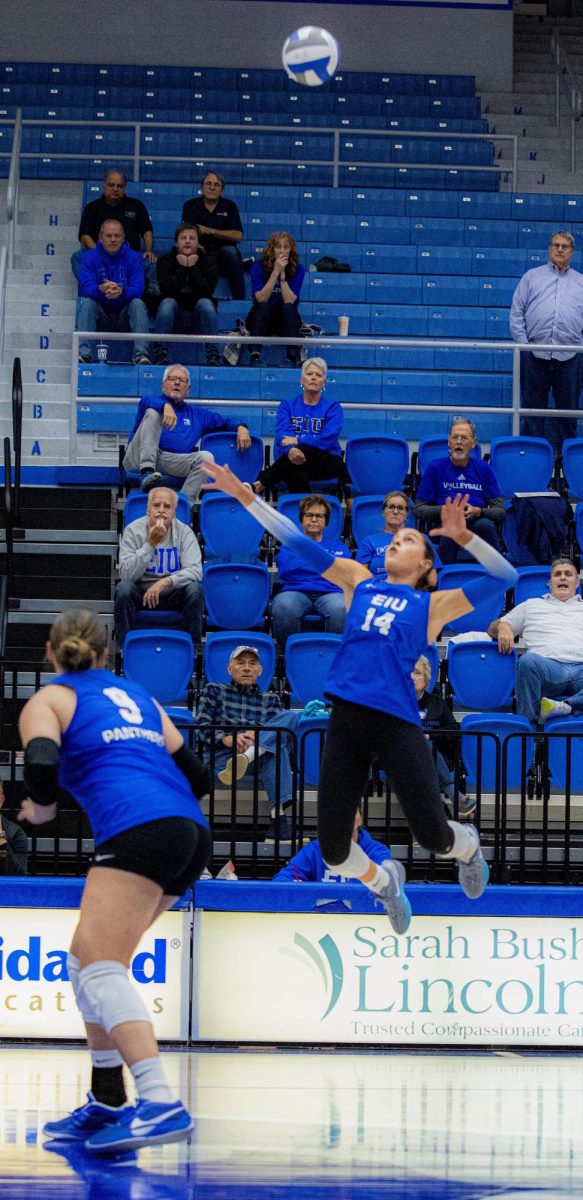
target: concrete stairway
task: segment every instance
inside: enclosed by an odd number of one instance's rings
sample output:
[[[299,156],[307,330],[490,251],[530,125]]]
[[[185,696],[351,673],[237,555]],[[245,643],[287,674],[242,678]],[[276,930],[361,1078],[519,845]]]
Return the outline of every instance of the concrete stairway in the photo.
[[[11,434],[11,383],[13,357],[19,354],[22,365],[24,401],[23,424],[23,464],[40,465],[66,464],[70,461],[71,331],[74,325],[76,288],[69,264],[70,255],[77,246],[77,230],[82,197],[82,184],[69,181],[22,181],[20,189],[20,200],[13,269],[8,273],[4,349],[4,360],[0,367],[0,437]],[[0,194],[0,211],[4,211],[5,184]]]
[[[570,121],[568,100],[564,93],[561,97],[561,123],[558,130],[555,125],[555,74],[551,48],[552,29],[559,29],[570,59],[575,69],[580,66],[583,80],[583,19],[556,20],[545,17],[517,15],[514,19],[514,87],[512,93],[482,93],[482,113],[487,118],[490,132],[517,134],[519,162],[518,187],[513,186],[511,178],[505,186],[509,189],[553,193],[580,193],[583,175],[583,132],[579,133],[582,169],[571,174],[570,167],[569,127]],[[512,153],[510,142],[501,149],[500,160],[502,164],[510,160]]]

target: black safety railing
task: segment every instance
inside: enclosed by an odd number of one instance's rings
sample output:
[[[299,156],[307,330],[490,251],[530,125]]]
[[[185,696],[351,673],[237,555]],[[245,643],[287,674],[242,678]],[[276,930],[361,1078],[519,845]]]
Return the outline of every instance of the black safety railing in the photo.
[[[12,414],[14,461],[13,514],[13,526],[20,526],[20,498],[21,476],[22,442],[23,387],[22,382],[21,361],[19,357],[15,357],[13,364],[12,383]]]
[[[477,802],[471,820],[479,829],[492,883],[524,885],[581,885],[583,881],[583,738],[570,733],[512,734],[501,739],[491,732],[444,731],[455,746],[455,793],[447,815],[459,819],[459,799],[464,791]],[[291,839],[265,839],[270,815],[259,773],[259,759],[255,757],[243,779],[225,787],[214,778],[217,747],[210,741],[207,754],[214,784],[203,806],[213,830],[213,875],[231,859],[240,878],[270,878],[306,840],[317,836],[317,754],[306,751],[306,738],[315,730],[301,727],[296,733],[282,729],[277,733],[276,757],[284,736],[292,747],[293,797],[284,814],[292,829]],[[378,769],[373,769],[361,801],[363,823],[373,837],[390,847],[393,857],[405,863],[408,881],[457,882],[456,863],[436,858],[417,844],[406,823],[397,798]],[[28,873],[47,876],[82,876],[88,868],[94,844],[87,819],[73,801],[61,804],[55,822],[28,830],[30,847]],[[8,816],[16,813],[22,794],[22,754],[14,748],[0,751],[0,775],[4,781]],[[13,713],[40,684],[40,671],[27,673],[19,692],[10,684],[17,671],[8,665],[2,670],[2,682],[13,703]],[[279,809],[280,771],[276,771],[275,804]],[[192,728],[184,734],[196,749],[196,730]],[[322,746],[325,735],[324,725],[316,731]],[[8,703],[5,698],[0,710],[5,718]],[[258,735],[265,726],[252,726]]]
[[[13,541],[13,503],[12,480],[12,460],[10,439],[6,436],[3,443],[4,455],[4,499],[5,521],[5,565],[4,574],[6,579],[7,601],[9,601],[13,591],[14,562]]]

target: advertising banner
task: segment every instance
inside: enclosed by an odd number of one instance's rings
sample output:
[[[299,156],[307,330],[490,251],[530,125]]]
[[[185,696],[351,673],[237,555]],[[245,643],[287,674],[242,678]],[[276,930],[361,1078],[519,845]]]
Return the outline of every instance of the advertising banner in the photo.
[[[394,936],[385,915],[207,912],[195,913],[195,942],[199,963],[191,1033],[194,1040],[332,1043],[489,1045],[580,1048],[583,1043],[583,920],[571,917],[473,916],[416,916],[407,936]]]
[[[20,1037],[37,1039],[84,1038],[84,1029],[68,978],[66,962],[67,950],[78,919],[78,911],[74,909],[30,909],[1,908],[0,913],[0,1038]],[[131,964],[130,979],[136,984],[151,1016],[157,1037],[165,1041],[184,1041],[188,1039],[191,915],[187,912],[173,911],[164,914],[142,940]]]

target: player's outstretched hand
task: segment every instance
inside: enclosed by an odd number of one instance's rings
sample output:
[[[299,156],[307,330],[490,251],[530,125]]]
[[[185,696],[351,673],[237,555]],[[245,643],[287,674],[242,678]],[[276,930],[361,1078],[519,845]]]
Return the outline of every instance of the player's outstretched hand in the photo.
[[[458,493],[454,498],[448,498],[441,508],[441,526],[430,531],[431,536],[443,536],[455,541],[467,530],[465,509],[469,501],[469,496]]]
[[[221,467],[218,463],[206,460],[201,464],[208,481],[204,489],[222,491],[232,496],[246,506],[251,505],[255,495],[249,485],[243,483],[231,470],[227,465]]]

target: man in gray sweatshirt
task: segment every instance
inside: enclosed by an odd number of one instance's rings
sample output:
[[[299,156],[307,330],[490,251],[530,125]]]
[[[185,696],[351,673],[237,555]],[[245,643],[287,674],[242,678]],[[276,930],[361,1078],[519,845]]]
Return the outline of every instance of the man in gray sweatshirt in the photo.
[[[160,487],[152,489],[148,496],[146,516],[133,521],[125,528],[121,541],[119,559],[119,581],[115,587],[114,600],[115,633],[117,644],[122,648],[126,634],[134,627],[136,610],[149,609],[181,611],[183,626],[191,636],[195,647],[201,643],[203,612],[202,565],[199,545],[190,527],[176,518],[177,495],[170,489]]]

